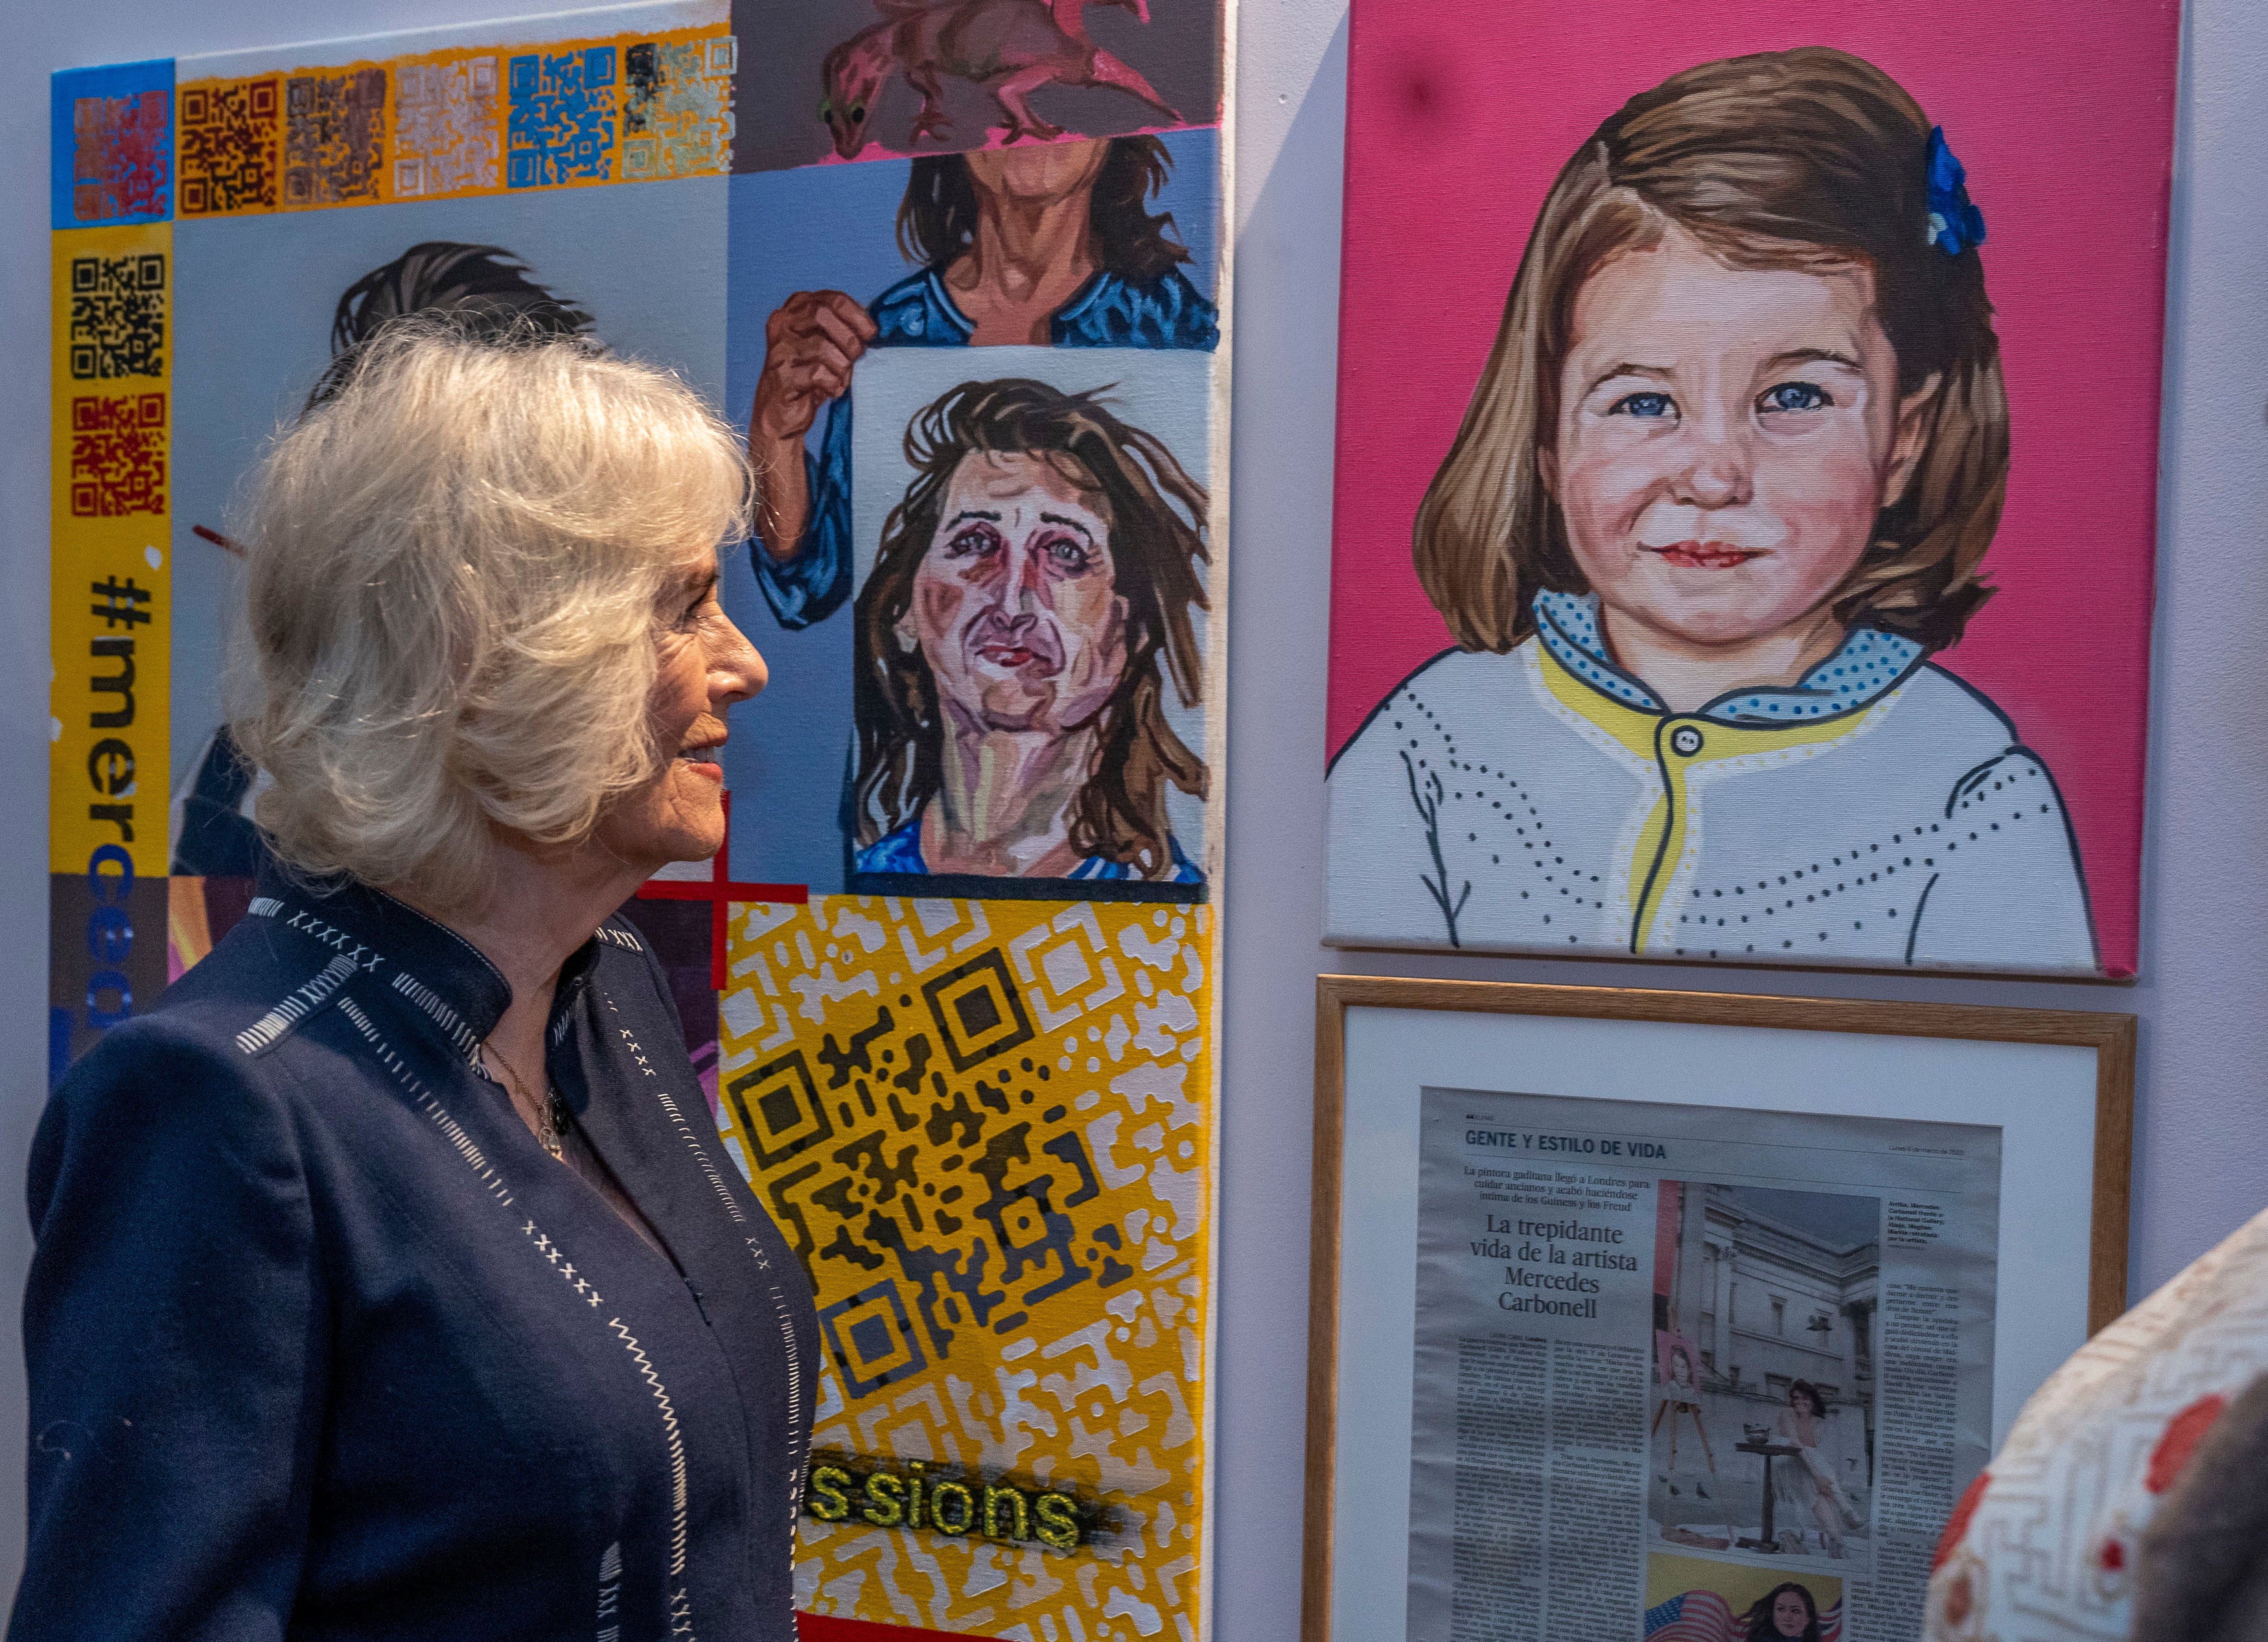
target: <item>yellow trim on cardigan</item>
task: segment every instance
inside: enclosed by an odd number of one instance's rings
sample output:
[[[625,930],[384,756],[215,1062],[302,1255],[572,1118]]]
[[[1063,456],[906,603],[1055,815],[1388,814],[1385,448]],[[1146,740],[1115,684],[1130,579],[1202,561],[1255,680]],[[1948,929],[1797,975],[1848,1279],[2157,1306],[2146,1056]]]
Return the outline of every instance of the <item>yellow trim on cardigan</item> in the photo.
[[[1689,778],[1694,771],[1755,755],[1816,746],[1848,736],[1857,726],[1853,715],[1786,725],[1735,726],[1689,714],[1666,714],[1641,709],[1614,699],[1578,678],[1548,646],[1537,644],[1543,681],[1555,700],[1654,769],[1660,788],[1653,807],[1638,831],[1627,868],[1631,909],[1630,949],[1637,954],[1646,951],[1650,925],[1683,855],[1690,816]]]

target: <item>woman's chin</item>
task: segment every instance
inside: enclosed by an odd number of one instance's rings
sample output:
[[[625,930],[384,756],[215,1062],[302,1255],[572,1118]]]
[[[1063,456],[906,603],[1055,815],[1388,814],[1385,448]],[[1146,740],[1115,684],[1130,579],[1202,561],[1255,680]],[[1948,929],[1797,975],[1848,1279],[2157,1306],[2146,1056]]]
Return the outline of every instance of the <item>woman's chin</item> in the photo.
[[[635,814],[618,811],[600,824],[597,840],[615,858],[658,871],[671,865],[710,861],[718,853],[725,840],[726,828],[721,796],[712,788],[704,802],[681,800],[667,806],[666,813]]]
[[[1705,597],[1683,601],[1675,607],[1640,612],[1646,624],[1668,638],[1697,650],[1716,650],[1757,643],[1807,625],[1810,610],[1800,607],[1792,615],[1778,607],[1757,607],[1754,601],[1730,597]]]
[[[669,851],[669,860],[678,863],[708,862],[718,854],[725,841],[726,825],[722,806],[719,802],[707,813],[679,816],[661,842]]]
[[[707,832],[671,841],[670,862],[683,865],[709,863],[721,851],[724,841],[724,829],[720,823],[712,835]]]

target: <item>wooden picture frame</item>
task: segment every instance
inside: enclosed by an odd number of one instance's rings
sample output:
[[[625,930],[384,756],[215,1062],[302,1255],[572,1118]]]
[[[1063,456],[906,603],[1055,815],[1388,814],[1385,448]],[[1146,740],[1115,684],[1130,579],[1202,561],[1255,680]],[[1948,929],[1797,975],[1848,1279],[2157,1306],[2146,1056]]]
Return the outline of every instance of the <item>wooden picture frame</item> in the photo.
[[[2088,1191],[2085,1248],[2063,1255],[2066,1272],[2064,1307],[2067,1334],[2054,1360],[2125,1309],[2135,1017],[2118,1013],[1328,975],[1318,978],[1307,1449],[1307,1486],[1302,1642],[1329,1642],[1334,1634],[1334,1572],[1343,1500],[1338,1487],[1344,1306],[1359,1307],[1366,1338],[1380,1332],[1372,1296],[1346,1294],[1342,1277],[1347,1226],[1350,1021],[1366,1011],[1437,1016],[1444,1022],[1491,1015],[1512,1021],[1624,1023],[1867,1038],[1863,1064],[1880,1065],[1887,1040],[1936,1039],[1948,1047],[1915,1050],[1955,1064],[1965,1045],[2044,1046],[2093,1054],[2090,1103],[2080,1063],[2050,1057],[2091,1130],[2091,1146],[2073,1138],[2078,1110],[2042,1113],[2028,1093],[2021,1123],[2054,1123],[2066,1138],[2065,1183]],[[1430,1068],[1423,1052],[1392,1058],[1392,1079],[1406,1081],[1410,1124]],[[1409,1410],[1364,1408],[1364,1428],[1409,1416]],[[1780,1114],[1806,1109],[1785,1093],[1756,1105]],[[1341,1631],[1344,1642],[1386,1642],[1374,1627]],[[2016,1410],[1996,1394],[1992,1421],[2002,1432]],[[1371,1471],[1363,1486],[1381,1498],[1397,1484]],[[1725,1037],[1727,1052],[1767,1039]],[[1361,1138],[1366,1168],[1382,1148]],[[1679,1042],[1705,1046],[1717,1037],[1684,1034]],[[2020,1154],[2004,1159],[2009,1168],[2029,1168]],[[2029,1292],[2011,1298],[2011,1307],[2033,1303]],[[1373,1107],[1387,1097],[1360,1094]],[[1515,1074],[1498,1086],[1520,1086]]]

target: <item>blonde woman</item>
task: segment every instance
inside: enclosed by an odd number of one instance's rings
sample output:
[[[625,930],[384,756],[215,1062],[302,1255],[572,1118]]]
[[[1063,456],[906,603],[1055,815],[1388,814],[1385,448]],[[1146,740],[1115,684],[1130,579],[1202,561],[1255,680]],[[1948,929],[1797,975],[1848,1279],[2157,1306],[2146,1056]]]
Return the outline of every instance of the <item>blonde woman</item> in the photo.
[[[676,379],[565,340],[468,321],[397,324],[361,350],[338,392],[278,438],[254,483],[247,525],[249,649],[232,732],[272,782],[257,810],[276,858],[247,917],[151,1012],[118,1027],[65,1079],[34,1141],[28,1192],[38,1242],[25,1308],[31,1402],[30,1538],[12,1637],[792,1639],[791,1550],[817,1365],[806,1280],[764,1211],[725,1161],[653,956],[615,909],[656,868],[719,848],[725,711],[763,687],[765,665],[716,603],[717,547],[745,532],[746,464],[734,438]]]

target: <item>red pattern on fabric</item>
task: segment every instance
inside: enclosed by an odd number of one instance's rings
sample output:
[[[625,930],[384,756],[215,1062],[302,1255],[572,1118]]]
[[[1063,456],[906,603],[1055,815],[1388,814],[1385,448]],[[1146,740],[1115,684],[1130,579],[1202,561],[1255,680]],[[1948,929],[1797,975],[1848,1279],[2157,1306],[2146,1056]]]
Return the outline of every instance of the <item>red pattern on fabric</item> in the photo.
[[[1947,1624],[1956,1631],[1966,1622],[1973,1608],[1974,1595],[1970,1569],[1962,1568],[1955,1572],[1947,1584],[1942,1614]]]
[[[2143,1486],[2150,1494],[2161,1494],[2174,1484],[2200,1441],[2225,1409],[2228,1399],[2215,1393],[2194,1401],[2174,1416],[2169,1421],[2151,1454]]]
[[[1980,1472],[1965,1491],[1950,1516],[1941,1535],[1933,1559],[1932,1569],[1933,1573],[1946,1563],[1962,1537],[1985,1492],[1991,1475],[1988,1470]]]

